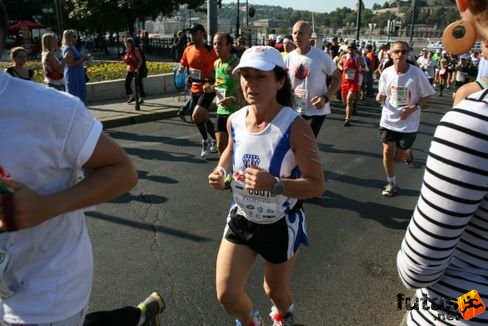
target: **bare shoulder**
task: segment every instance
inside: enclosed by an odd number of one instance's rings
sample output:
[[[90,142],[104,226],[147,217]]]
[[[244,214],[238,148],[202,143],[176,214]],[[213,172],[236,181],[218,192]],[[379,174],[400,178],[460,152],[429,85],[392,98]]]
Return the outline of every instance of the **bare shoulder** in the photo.
[[[469,95],[478,91],[481,89],[479,84],[475,82],[471,82],[462,86],[457,90],[455,95],[454,97],[453,106],[455,106]]]
[[[290,140],[293,151],[298,147],[316,146],[316,142],[315,137],[311,128],[308,122],[299,115],[294,121],[291,127],[291,131]]]

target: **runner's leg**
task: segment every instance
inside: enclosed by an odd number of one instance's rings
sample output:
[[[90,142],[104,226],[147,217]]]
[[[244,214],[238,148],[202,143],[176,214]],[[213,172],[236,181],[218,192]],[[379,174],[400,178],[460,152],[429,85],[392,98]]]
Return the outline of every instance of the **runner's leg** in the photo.
[[[252,320],[251,313],[253,305],[251,300],[245,291],[245,287],[249,273],[256,260],[257,254],[247,246],[235,244],[223,238],[220,247],[217,259],[216,270],[216,282],[217,296],[218,300],[229,314],[240,320],[243,325],[248,325]]]

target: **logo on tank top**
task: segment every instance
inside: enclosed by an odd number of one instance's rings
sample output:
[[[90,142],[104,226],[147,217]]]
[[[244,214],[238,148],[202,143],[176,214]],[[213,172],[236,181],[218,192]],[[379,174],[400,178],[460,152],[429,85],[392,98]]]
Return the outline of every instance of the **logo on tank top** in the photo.
[[[260,159],[258,155],[250,154],[245,154],[242,159],[243,164],[246,168],[252,166],[250,165],[259,166],[260,162]]]

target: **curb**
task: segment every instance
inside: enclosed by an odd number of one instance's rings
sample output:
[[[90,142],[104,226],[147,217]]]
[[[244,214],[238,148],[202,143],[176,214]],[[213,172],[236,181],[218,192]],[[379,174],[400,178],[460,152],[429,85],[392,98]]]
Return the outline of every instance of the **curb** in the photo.
[[[102,123],[104,129],[119,127],[128,125],[141,123],[148,122],[176,117],[177,109],[170,109],[168,108],[146,113],[143,112],[139,113],[135,112],[134,114],[117,117],[112,117],[98,120]]]

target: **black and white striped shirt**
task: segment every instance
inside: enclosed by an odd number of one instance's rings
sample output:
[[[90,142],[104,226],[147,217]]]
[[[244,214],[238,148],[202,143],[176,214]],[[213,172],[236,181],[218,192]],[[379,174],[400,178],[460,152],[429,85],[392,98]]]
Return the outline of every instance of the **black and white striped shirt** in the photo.
[[[488,308],[488,90],[483,90],[468,97],[445,115],[437,128],[431,145],[420,196],[397,258],[397,266],[401,280],[407,288],[417,290],[416,297],[441,298],[456,298],[473,289],[477,291],[484,303]],[[439,320],[439,311],[421,308],[410,311],[407,322],[408,325],[479,325],[488,323],[488,311],[467,321],[460,316],[460,320]]]

